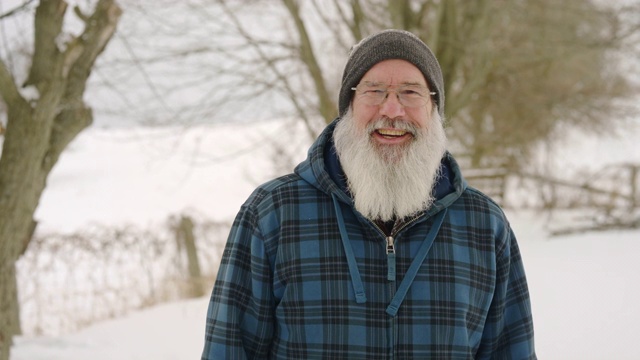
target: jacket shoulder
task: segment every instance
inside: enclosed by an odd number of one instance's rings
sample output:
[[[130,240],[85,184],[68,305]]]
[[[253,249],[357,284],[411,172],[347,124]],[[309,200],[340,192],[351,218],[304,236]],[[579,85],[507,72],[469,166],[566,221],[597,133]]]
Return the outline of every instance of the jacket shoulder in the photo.
[[[498,219],[507,222],[506,216],[501,206],[493,199],[475,187],[467,185],[459,200],[462,204],[462,206],[466,207],[468,211],[472,211],[475,213],[481,213]]]
[[[463,226],[470,231],[472,230],[484,236],[490,234],[496,241],[495,246],[498,253],[501,253],[509,247],[511,241],[514,241],[511,226],[504,211],[497,202],[479,190],[471,186],[467,186],[460,196],[449,208],[449,214],[452,216],[455,223]]]
[[[268,181],[258,186],[244,203],[242,207],[250,207],[261,208],[273,202],[277,198],[294,198],[295,194],[312,189],[318,190],[294,172]]]

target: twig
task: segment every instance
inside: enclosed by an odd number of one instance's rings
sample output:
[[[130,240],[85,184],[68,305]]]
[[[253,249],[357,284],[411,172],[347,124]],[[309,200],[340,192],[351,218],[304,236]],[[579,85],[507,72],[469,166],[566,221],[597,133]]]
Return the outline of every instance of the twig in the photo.
[[[35,2],[35,0],[29,0],[24,3],[9,11],[3,14],[0,14],[0,20],[5,19],[3,18],[9,17],[21,11],[26,9],[31,3]]]

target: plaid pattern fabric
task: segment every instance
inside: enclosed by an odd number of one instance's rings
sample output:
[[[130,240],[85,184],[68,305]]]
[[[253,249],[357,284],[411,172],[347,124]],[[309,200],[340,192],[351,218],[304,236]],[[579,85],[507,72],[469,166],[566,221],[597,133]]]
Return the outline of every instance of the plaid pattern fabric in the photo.
[[[446,196],[395,236],[396,280],[389,280],[385,237],[376,226],[355,211],[349,198],[331,180],[324,169],[322,149],[332,130],[330,126],[310,150],[309,159],[296,168],[296,172],[272,181],[258,188],[243,205],[236,218],[225,249],[208,310],[203,359],[535,359],[532,321],[528,291],[523,266],[515,237],[501,209],[483,194],[466,186],[453,159],[449,159],[455,174],[456,192]],[[391,315],[386,311],[439,213],[445,216],[396,313]],[[339,223],[344,226],[367,301],[357,302],[346,253],[341,238]],[[338,202],[342,216],[337,215],[334,201]]]

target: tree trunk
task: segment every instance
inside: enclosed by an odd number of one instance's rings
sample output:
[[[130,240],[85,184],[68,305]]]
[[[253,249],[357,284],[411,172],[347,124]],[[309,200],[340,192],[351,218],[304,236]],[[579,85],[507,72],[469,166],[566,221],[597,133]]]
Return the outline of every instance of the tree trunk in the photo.
[[[15,274],[15,264],[19,257],[31,232],[32,215],[37,207],[37,203],[44,186],[43,176],[39,165],[42,161],[45,150],[42,144],[46,143],[42,137],[42,133],[37,131],[38,126],[27,103],[18,104],[14,102],[14,107],[9,108],[9,118],[0,165],[0,233],[0,262],[1,266],[0,287],[0,353],[7,358],[13,335],[20,334],[18,292]]]
[[[46,179],[64,149],[92,121],[91,110],[86,107],[82,99],[88,78],[97,57],[104,49],[114,33],[121,11],[114,0],[99,0],[93,14],[85,18],[85,28],[83,33],[66,44],[64,51],[60,51],[57,41],[61,32],[67,5],[63,0],[44,0],[39,3],[35,16],[35,45],[32,66],[25,86],[35,86],[39,97],[28,101],[20,93],[13,77],[4,63],[0,60],[0,94],[8,109],[7,125],[0,162],[0,245],[0,360],[8,360],[13,336],[20,333],[18,291],[15,263],[26,247],[34,229],[33,217],[46,183]]]
[[[3,289],[0,292],[0,307],[1,321],[0,325],[3,329],[0,333],[0,359],[4,360],[8,360],[11,343],[11,336],[19,333],[19,324],[14,323],[19,316],[16,312],[19,311],[17,301],[17,290],[14,264],[6,262],[3,255],[0,271],[0,287]]]

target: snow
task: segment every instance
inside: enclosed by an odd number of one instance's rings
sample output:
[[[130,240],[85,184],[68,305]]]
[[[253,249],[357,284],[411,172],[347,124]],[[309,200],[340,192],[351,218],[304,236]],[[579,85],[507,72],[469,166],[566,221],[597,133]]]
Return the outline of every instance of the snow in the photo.
[[[70,232],[94,223],[113,225],[127,223],[144,225],[166,220],[167,216],[192,209],[216,220],[231,220],[242,203],[257,184],[273,176],[273,156],[269,138],[276,137],[293,148],[298,157],[293,159],[293,164],[305,157],[309,140],[297,135],[303,131],[283,120],[256,124],[203,126],[186,129],[175,128],[89,129],[73,142],[52,173],[36,215],[39,222],[38,232],[51,231]],[[610,231],[552,237],[548,235],[547,215],[535,211],[509,209],[507,213],[518,238],[527,272],[534,314],[537,353],[540,359],[613,359],[622,360],[640,359],[640,347],[635,344],[640,332],[640,309],[634,301],[640,296],[640,269],[637,263],[640,252],[640,231]],[[138,359],[198,359],[203,345],[206,310],[208,299],[204,298],[166,304],[131,313],[124,317],[94,324],[75,333],[44,336],[26,335],[16,338],[11,360]],[[578,144],[581,148],[597,151],[608,161],[640,161],[636,141],[597,138],[595,148],[585,139]],[[582,159],[582,151],[564,153]]]
[[[640,295],[640,275],[637,259],[640,254],[640,231],[619,231],[547,238],[540,220],[534,213],[510,213],[521,248],[530,289],[536,335],[536,347],[540,359],[629,359],[640,359],[640,348],[635,344],[640,333],[640,309],[637,305],[637,300]]]
[[[178,303],[166,304],[131,314],[120,319],[111,320],[89,327],[78,333],[54,338],[18,338],[12,353],[12,360],[69,360],[92,359],[96,360],[153,359],[161,360],[196,359],[200,357],[204,338],[204,322],[207,304],[207,299],[203,298]]]
[[[107,129],[93,128],[81,134],[63,155],[58,165],[53,169],[35,216],[39,221],[40,230],[73,231],[89,223],[118,224],[126,223],[147,224],[165,220],[167,216],[194,209],[214,219],[230,221],[254,187],[268,178],[271,164],[270,138],[277,136],[299,152],[296,164],[305,157],[307,144],[293,137],[301,127],[289,125],[286,121],[272,121],[255,124],[202,126],[190,128],[171,127],[155,128],[123,128]],[[256,161],[256,154],[262,157],[262,161]]]

